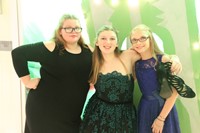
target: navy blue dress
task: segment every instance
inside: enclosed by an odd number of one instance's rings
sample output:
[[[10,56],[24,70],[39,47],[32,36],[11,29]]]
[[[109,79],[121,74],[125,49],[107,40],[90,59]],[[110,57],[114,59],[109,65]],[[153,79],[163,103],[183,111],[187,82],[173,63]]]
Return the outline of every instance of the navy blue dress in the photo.
[[[155,69],[155,61],[154,57],[146,60],[140,60],[137,62],[135,67],[136,71],[136,75],[138,82],[142,95],[139,105],[138,110],[138,129],[139,133],[149,133],[153,132],[151,127],[154,121],[157,117],[161,111],[165,102],[165,99],[161,98],[159,95],[159,91],[160,89]],[[174,105],[172,109],[166,118],[163,130],[163,133],[180,133],[180,129],[179,124],[177,111],[175,105]],[[161,60],[161,56],[159,56],[159,60]]]
[[[118,72],[114,71],[114,72],[106,74],[100,74],[98,78],[98,80],[95,86],[96,90],[96,93],[92,96],[87,105],[84,114],[80,129],[80,133],[136,133],[137,131],[137,127],[136,112],[135,107],[133,104],[133,97],[134,83],[132,77],[133,76],[124,75]]]

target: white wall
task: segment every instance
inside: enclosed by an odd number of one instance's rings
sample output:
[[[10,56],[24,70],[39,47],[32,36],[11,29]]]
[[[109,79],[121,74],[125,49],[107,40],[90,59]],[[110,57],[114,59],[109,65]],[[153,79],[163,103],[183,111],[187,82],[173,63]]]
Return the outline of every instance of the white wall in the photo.
[[[0,133],[22,133],[22,119],[24,119],[22,111],[23,106],[22,105],[22,98],[24,98],[23,93],[21,91],[20,86],[20,82],[13,68],[12,63],[11,55],[10,51],[0,51]],[[17,12],[18,12],[17,0],[1,0],[2,6],[2,12],[0,15],[0,41],[12,41],[13,46],[11,47],[17,47],[20,41],[19,36],[19,31],[18,27],[19,27]]]

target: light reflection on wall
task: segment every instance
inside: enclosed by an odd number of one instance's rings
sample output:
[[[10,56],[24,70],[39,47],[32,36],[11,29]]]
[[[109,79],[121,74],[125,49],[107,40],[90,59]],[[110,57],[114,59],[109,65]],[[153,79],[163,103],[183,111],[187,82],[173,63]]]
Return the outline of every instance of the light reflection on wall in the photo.
[[[200,43],[199,42],[195,42],[194,44],[193,42],[193,48],[195,51],[199,51],[200,47]]]
[[[200,1],[198,0],[195,1],[196,5],[195,3],[196,7],[196,14],[198,26],[199,28],[198,27],[199,31],[199,43],[200,41]]]
[[[196,7],[196,14],[198,26],[199,28],[198,27],[199,31],[199,35],[197,36],[199,36],[198,40],[199,38],[198,42],[194,43],[193,46],[194,50],[198,50],[200,53],[200,1],[198,0],[195,1],[196,5],[195,3]]]

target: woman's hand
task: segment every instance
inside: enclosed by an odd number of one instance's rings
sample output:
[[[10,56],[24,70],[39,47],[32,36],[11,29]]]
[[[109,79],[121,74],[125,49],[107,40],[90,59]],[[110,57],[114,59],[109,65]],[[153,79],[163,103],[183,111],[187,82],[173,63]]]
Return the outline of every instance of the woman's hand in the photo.
[[[157,118],[156,118],[153,123],[152,126],[152,133],[162,133],[164,125],[164,121]]]
[[[40,79],[41,78],[35,78],[30,80],[25,84],[25,86],[26,88],[31,89],[36,89],[39,83]]]
[[[178,56],[174,55],[164,55],[162,59],[162,62],[171,62],[172,63],[171,68],[172,75],[173,74],[175,75],[178,74],[182,71],[182,65],[180,61]]]
[[[40,79],[41,78],[37,78],[31,79],[30,75],[25,75],[27,76],[20,77],[21,81],[22,81],[26,88],[31,89],[36,89],[39,83]]]
[[[170,61],[171,63],[172,61],[171,70],[172,74],[176,74],[175,75],[180,73],[182,70],[182,65],[178,57],[179,56],[173,55],[172,54]]]

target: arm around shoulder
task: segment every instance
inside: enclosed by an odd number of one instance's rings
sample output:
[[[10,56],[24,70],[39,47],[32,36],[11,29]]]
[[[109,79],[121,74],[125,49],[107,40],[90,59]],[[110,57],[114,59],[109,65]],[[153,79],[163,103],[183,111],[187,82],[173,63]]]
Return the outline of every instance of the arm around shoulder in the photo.
[[[138,60],[142,58],[141,57],[135,50],[130,49],[126,50],[126,51],[129,55],[131,58],[132,63],[134,63]]]
[[[121,55],[124,60],[131,61],[131,65],[134,65],[136,61],[140,59],[141,57],[140,56],[136,51],[128,49],[128,50],[123,51]]]

